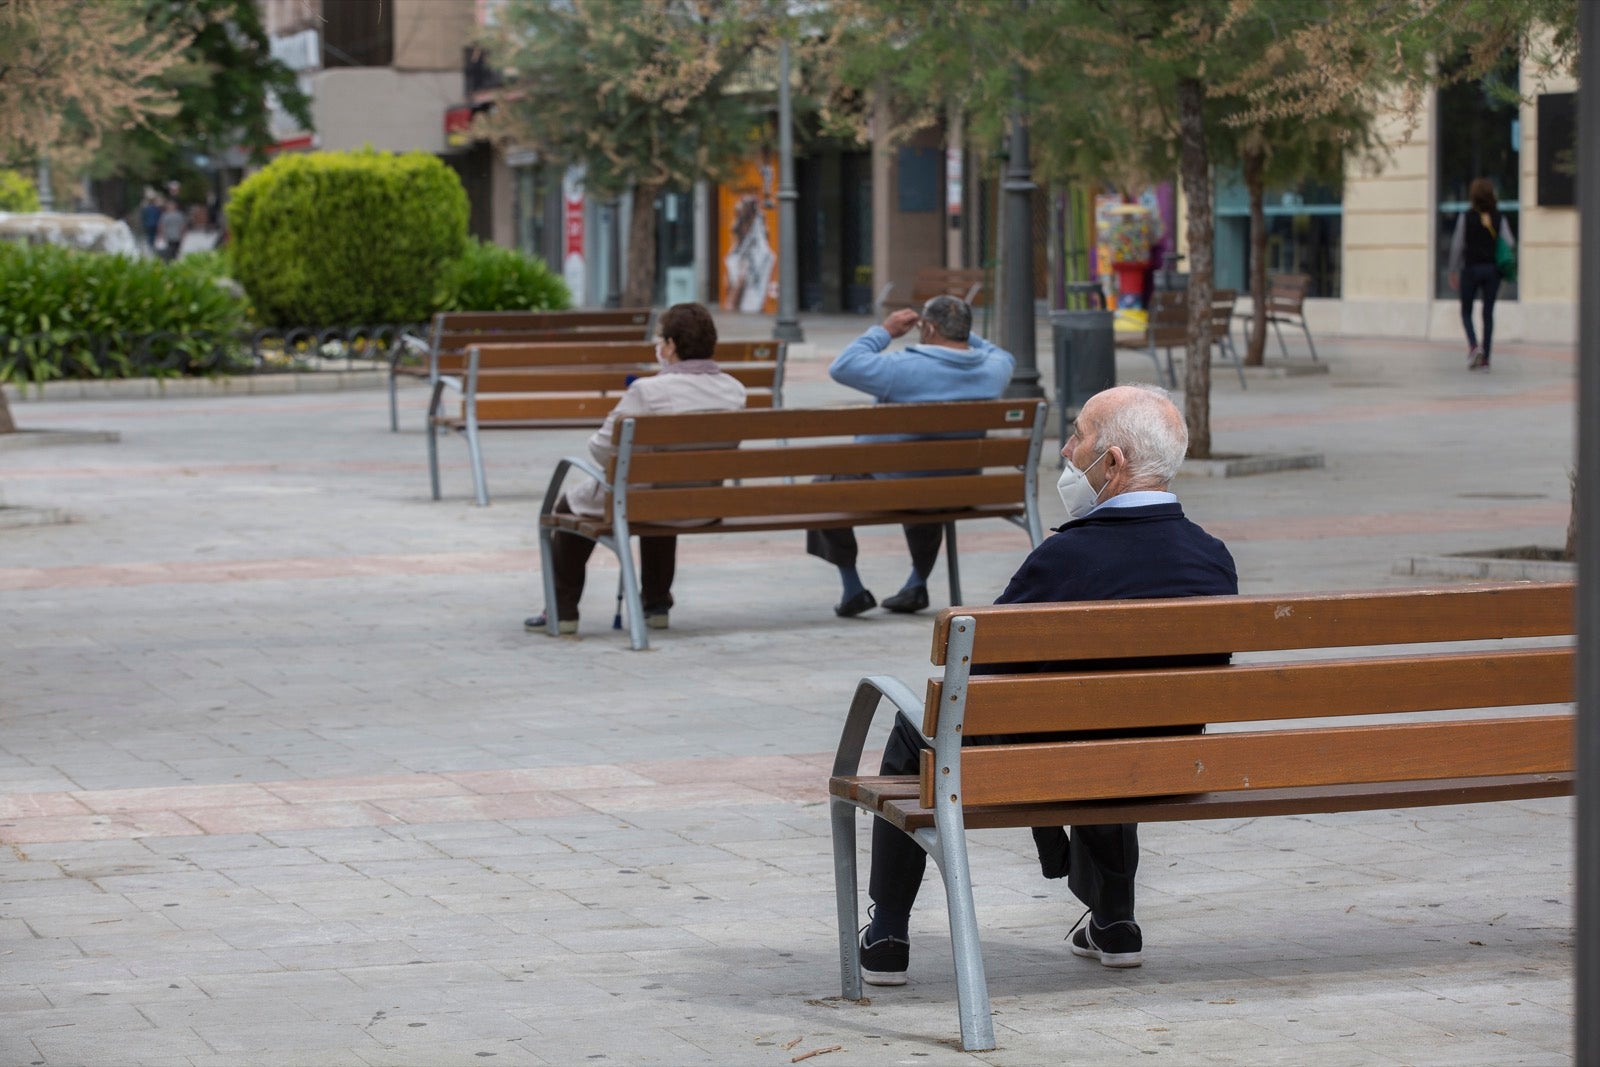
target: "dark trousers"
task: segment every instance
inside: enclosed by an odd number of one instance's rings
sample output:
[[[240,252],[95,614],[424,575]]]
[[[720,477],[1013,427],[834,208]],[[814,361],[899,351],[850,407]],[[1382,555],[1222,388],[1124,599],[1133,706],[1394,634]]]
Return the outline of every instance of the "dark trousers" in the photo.
[[[1136,823],[1070,828],[1068,888],[1091,910],[1098,925],[1134,918],[1134,882],[1139,856]],[[883,911],[901,914],[909,913],[917,896],[926,867],[927,854],[903,832],[876,818],[873,826],[869,896]],[[899,712],[886,745],[880,773],[887,775],[917,774],[919,770],[920,751],[928,747],[915,727]],[[1060,836],[1060,827],[1036,829],[1043,869],[1051,877],[1060,877],[1059,856],[1046,854],[1049,841]]]
[[[576,620],[579,616],[579,605],[586,580],[586,566],[598,542],[559,529],[552,536],[552,567],[555,579],[557,619]],[[666,612],[673,606],[671,588],[675,574],[676,536],[640,537],[640,588],[643,611],[647,614]],[[570,512],[564,495],[556,505],[556,511]]]
[[[841,568],[855,568],[859,547],[852,527],[838,527],[807,531],[807,552]],[[903,528],[913,567],[924,580],[928,578],[937,560],[943,537],[943,523],[907,524]]]
[[[1459,278],[1459,289],[1461,316],[1466,335],[1470,346],[1477,347],[1478,342],[1473,323],[1472,310],[1474,298],[1481,292],[1482,296],[1482,351],[1486,360],[1491,355],[1494,324],[1494,307],[1501,279],[1498,269],[1493,263],[1474,263],[1466,265]]]

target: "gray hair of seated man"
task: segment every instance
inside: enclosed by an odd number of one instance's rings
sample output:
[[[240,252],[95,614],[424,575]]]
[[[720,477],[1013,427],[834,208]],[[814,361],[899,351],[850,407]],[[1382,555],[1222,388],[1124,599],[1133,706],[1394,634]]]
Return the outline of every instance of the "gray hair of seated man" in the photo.
[[[1109,413],[1099,418],[1094,446],[1098,452],[1115,446],[1120,448],[1127,464],[1130,481],[1137,486],[1167,485],[1176,475],[1187,453],[1189,438],[1184,418],[1165,389],[1149,385],[1130,385],[1118,388],[1117,403]]]
[[[972,321],[971,307],[964,301],[954,296],[942,295],[930,299],[923,308],[922,317],[943,339],[965,343],[970,334]]]

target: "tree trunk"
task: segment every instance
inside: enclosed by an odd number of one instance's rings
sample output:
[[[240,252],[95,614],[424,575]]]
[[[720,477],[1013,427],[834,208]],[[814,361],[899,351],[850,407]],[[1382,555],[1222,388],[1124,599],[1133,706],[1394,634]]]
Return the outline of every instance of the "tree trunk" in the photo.
[[[16,426],[11,413],[7,399],[4,393],[0,391],[0,434],[16,433]]]
[[[1180,78],[1177,88],[1180,150],[1180,177],[1186,199],[1189,260],[1188,306],[1189,315],[1185,365],[1184,408],[1189,434],[1189,456],[1206,459],[1212,454],[1209,416],[1211,307],[1213,288],[1214,226],[1212,194],[1203,110],[1204,88],[1198,78]]]
[[[1267,299],[1266,222],[1264,211],[1264,177],[1265,153],[1262,147],[1254,147],[1246,150],[1243,156],[1243,173],[1249,196],[1250,226],[1250,269],[1249,286],[1254,310],[1243,363],[1250,366],[1263,365],[1267,330],[1265,311]]]
[[[636,307],[648,307],[654,303],[657,250],[655,201],[661,190],[661,185],[640,185],[634,189],[630,222],[625,281],[622,299],[623,306]]]

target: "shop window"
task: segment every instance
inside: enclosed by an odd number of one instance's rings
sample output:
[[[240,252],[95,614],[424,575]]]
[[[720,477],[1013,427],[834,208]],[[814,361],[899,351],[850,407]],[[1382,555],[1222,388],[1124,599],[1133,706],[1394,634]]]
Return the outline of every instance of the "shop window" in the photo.
[[[1342,185],[1305,181],[1289,186],[1270,186],[1263,192],[1267,234],[1266,247],[1267,272],[1271,274],[1305,274],[1311,278],[1310,296],[1334,298],[1341,297]],[[1237,168],[1230,173],[1219,171],[1216,192],[1214,286],[1248,292],[1251,248],[1248,191]]]
[[[668,305],[696,301],[694,261],[694,198],[691,192],[663,192],[656,201],[657,243],[656,301]]]
[[[549,260],[549,239],[547,222],[550,200],[550,182],[544,167],[535,164],[514,167],[515,193],[513,204],[513,222],[516,238],[516,248],[524,254]]]
[[[1438,91],[1435,171],[1437,209],[1434,238],[1435,297],[1452,300],[1456,294],[1449,284],[1448,267],[1450,247],[1458,217],[1467,207],[1468,186],[1475,178],[1486,177],[1493,181],[1499,198],[1499,208],[1506,217],[1514,234],[1519,234],[1519,159],[1521,143],[1518,66],[1514,57],[1509,57],[1482,78],[1448,85]],[[1517,299],[1516,282],[1502,282],[1499,299]]]

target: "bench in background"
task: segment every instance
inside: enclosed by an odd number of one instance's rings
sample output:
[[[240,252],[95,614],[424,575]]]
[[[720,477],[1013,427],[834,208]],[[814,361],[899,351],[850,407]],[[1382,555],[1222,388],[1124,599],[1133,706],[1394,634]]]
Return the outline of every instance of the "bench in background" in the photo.
[[[1266,316],[1278,338],[1282,354],[1287,359],[1288,353],[1279,324],[1285,323],[1300,326],[1306,338],[1312,360],[1318,360],[1313,340],[1304,313],[1304,304],[1310,292],[1311,278],[1305,274],[1273,274],[1270,278],[1269,290],[1266,301]],[[1247,332],[1253,315],[1242,315]]]
[[[1173,390],[1178,388],[1172,350],[1186,348],[1188,341],[1188,296],[1185,290],[1156,290],[1152,295],[1146,329],[1142,332],[1123,332],[1115,338],[1116,347],[1144,350],[1152,361],[1160,383]],[[1237,292],[1224,289],[1213,291],[1210,341],[1235,368],[1241,388],[1247,388],[1238,351],[1233,345],[1230,332]],[[1157,349],[1164,350],[1165,364],[1158,354]]]
[[[553,311],[443,312],[434,315],[426,342],[408,336],[391,350],[388,384],[392,432],[398,432],[398,378],[409,377],[435,382],[439,374],[463,371],[466,347],[476,342],[529,343],[575,339],[593,342],[651,340],[655,313],[649,308],[557,310]]]
[[[1571,795],[1574,784],[1574,717],[1569,708],[1508,714],[1500,709],[1565,704],[1575,699],[1574,584],[1491,585],[1362,593],[1304,594],[950,608],[939,614],[933,631],[933,663],[944,670],[920,695],[890,676],[862,678],[847,716],[830,783],[843,992],[846,1002],[862,996],[857,947],[856,809],[864,810],[910,834],[934,859],[944,880],[951,928],[963,1046],[972,1051],[995,1045],[964,835],[968,829],[1239,818],[1486,802]],[[874,714],[884,697],[917,724],[934,747],[923,755],[920,776],[863,776],[858,766]],[[1132,658],[1251,654],[1228,666],[1145,666],[1072,672],[1073,663],[1111,650]],[[1168,735],[1030,742],[1029,735],[1108,728],[1174,730]],[[1559,639],[1507,648],[1439,649],[1435,643],[1498,641],[1514,638]],[[962,746],[961,739],[1006,736],[1006,743]],[[1349,721],[1357,716],[1391,716],[1386,722]],[[1212,732],[1179,734],[1208,723]]]
[[[437,439],[440,431],[461,433],[466,437],[477,505],[489,504],[480,439],[481,431],[495,429],[537,429],[599,426],[634,379],[658,372],[653,342],[566,342],[533,344],[474,344],[460,357],[464,366],[460,374],[442,370],[434,383],[429,403],[427,422],[429,468],[433,500],[441,497]],[[715,356],[722,369],[746,385],[748,407],[781,407],[786,345],[780,341],[718,342]],[[460,398],[454,410],[446,410],[447,393]],[[455,355],[440,355],[441,368],[448,368]]]
[[[546,605],[556,604],[550,549],[553,532],[560,529],[597,541],[619,556],[632,648],[648,647],[630,539],[636,536],[756,532],[907,523],[943,523],[951,602],[961,602],[955,523],[995,517],[1022,526],[1035,546],[1043,538],[1037,510],[1037,473],[1046,409],[1044,402],[1030,399],[642,416],[620,420],[616,455],[603,471],[587,457],[565,457],[553,472],[540,513],[539,533]],[[576,468],[609,488],[609,513],[599,519],[555,512],[567,473]],[[934,440],[856,442],[855,434],[971,434]],[[818,476],[888,474],[897,477],[815,481]],[[548,611],[549,634],[558,633],[555,612]]]

